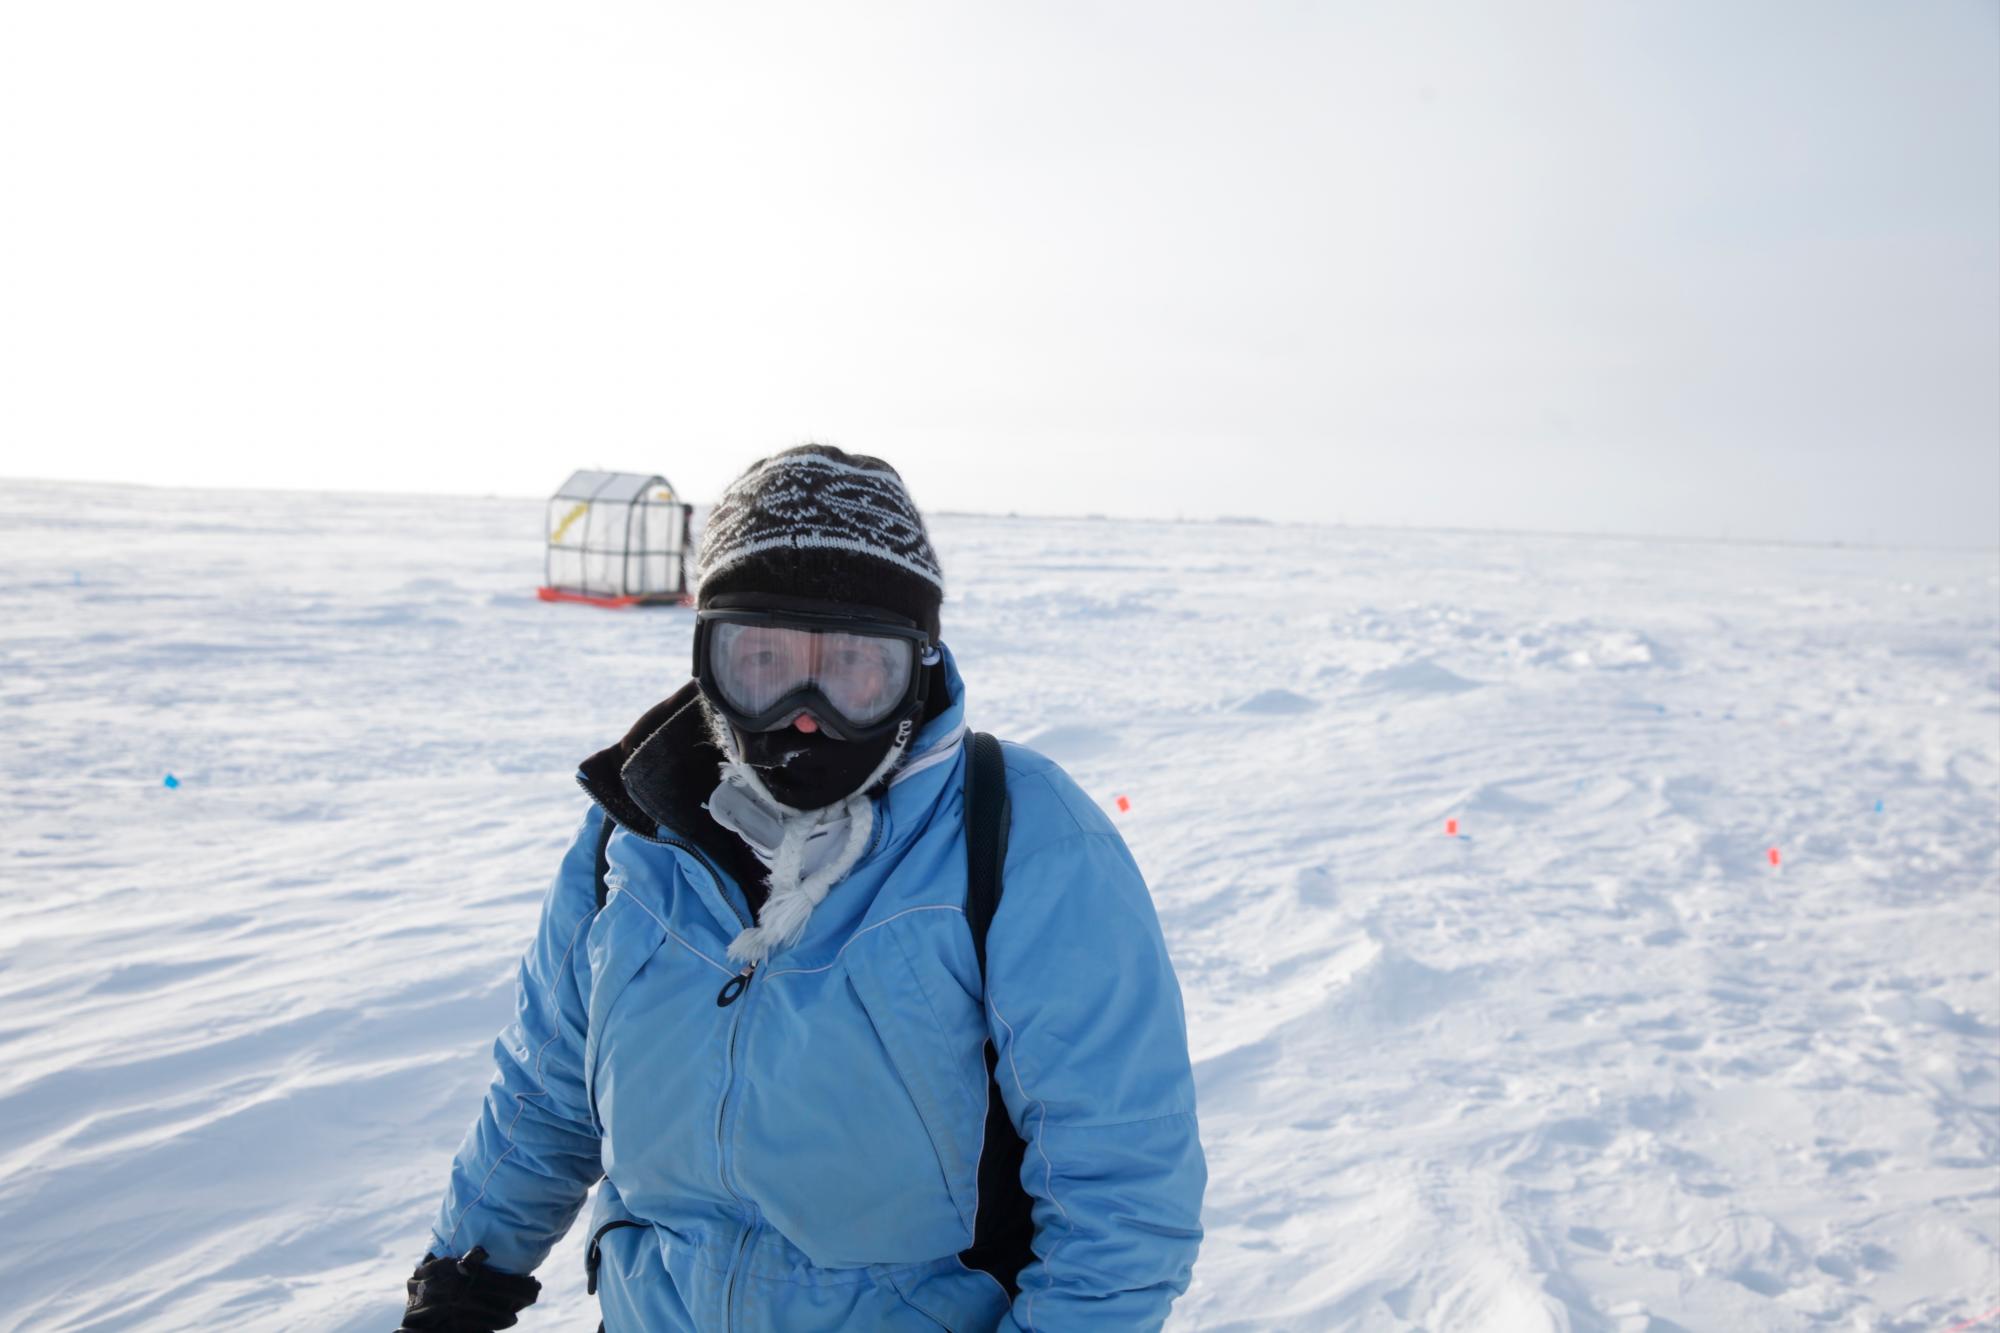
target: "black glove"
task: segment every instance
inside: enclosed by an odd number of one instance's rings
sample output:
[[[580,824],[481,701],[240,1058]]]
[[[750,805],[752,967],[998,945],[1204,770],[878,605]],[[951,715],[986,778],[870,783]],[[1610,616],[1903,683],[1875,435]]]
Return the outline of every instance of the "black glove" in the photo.
[[[478,1245],[461,1258],[426,1255],[408,1282],[408,1301],[402,1324],[396,1333],[490,1333],[515,1326],[518,1312],[536,1302],[541,1284],[531,1277],[506,1273],[485,1266],[487,1251]]]

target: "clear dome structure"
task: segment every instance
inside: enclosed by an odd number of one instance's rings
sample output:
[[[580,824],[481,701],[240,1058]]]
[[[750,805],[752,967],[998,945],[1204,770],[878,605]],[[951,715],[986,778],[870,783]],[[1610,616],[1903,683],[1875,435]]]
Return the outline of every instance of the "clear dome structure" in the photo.
[[[544,585],[537,592],[544,601],[578,601],[607,606],[683,604],[688,600],[692,506],[682,502],[662,476],[585,470],[574,473],[548,502]]]

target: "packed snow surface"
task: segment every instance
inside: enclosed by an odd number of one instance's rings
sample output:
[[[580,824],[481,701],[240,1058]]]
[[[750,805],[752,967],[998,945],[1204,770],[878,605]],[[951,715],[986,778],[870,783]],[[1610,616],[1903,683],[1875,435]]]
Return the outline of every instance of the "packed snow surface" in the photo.
[[[1210,1173],[1203,1249],[1176,1330],[1905,1330],[1938,1333],[2000,1307],[2000,568],[1995,555],[1265,526],[937,518],[933,522],[951,589],[943,623],[968,679],[973,724],[1043,746],[1115,815],[1150,881],[1184,989]],[[488,1072],[488,1043],[510,1014],[513,966],[583,803],[572,770],[686,676],[691,616],[539,604],[543,507],[534,501],[218,493],[0,482],[0,1187],[0,1328],[385,1330]],[[574,1234],[540,1272],[548,1291],[522,1329],[593,1328]]]

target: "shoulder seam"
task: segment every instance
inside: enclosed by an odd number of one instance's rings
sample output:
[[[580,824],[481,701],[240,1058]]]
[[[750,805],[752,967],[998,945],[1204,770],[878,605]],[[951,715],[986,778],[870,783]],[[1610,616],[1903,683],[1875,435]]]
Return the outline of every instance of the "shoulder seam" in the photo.
[[[1078,831],[1041,844],[1023,853],[1019,861],[1011,864],[1008,868],[1014,871],[1019,871],[1035,860],[1047,854],[1067,849],[1074,849],[1083,844],[1095,841],[1109,843],[1120,849],[1126,847],[1122,839],[1113,831],[1084,829],[1079,827]]]
[[[1024,778],[1032,778],[1042,783],[1053,797],[1065,816],[1069,818],[1078,834],[1089,835],[1094,833],[1101,834],[1102,830],[1092,830],[1083,825],[1076,812],[1071,808],[1065,792],[1055,784],[1049,776],[1047,768],[1020,775]]]

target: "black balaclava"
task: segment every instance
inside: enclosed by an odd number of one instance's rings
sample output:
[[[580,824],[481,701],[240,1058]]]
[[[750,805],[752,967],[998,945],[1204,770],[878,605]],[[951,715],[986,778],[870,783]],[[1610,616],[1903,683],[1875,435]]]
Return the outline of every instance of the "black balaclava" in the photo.
[[[864,742],[837,740],[823,732],[808,734],[789,727],[777,732],[737,733],[737,743],[744,762],[752,767],[772,795],[783,804],[803,811],[831,805],[858,791],[882,763],[897,740],[895,732]]]
[[[920,625],[936,644],[943,591],[942,572],[921,517],[896,471],[882,460],[809,444],[755,463],[730,486],[707,519],[697,566],[699,607],[725,594],[753,593],[881,609]],[[918,718],[909,727],[861,743],[788,727],[771,733],[734,732],[737,751],[779,801],[797,810],[821,809],[856,793],[913,732]]]

